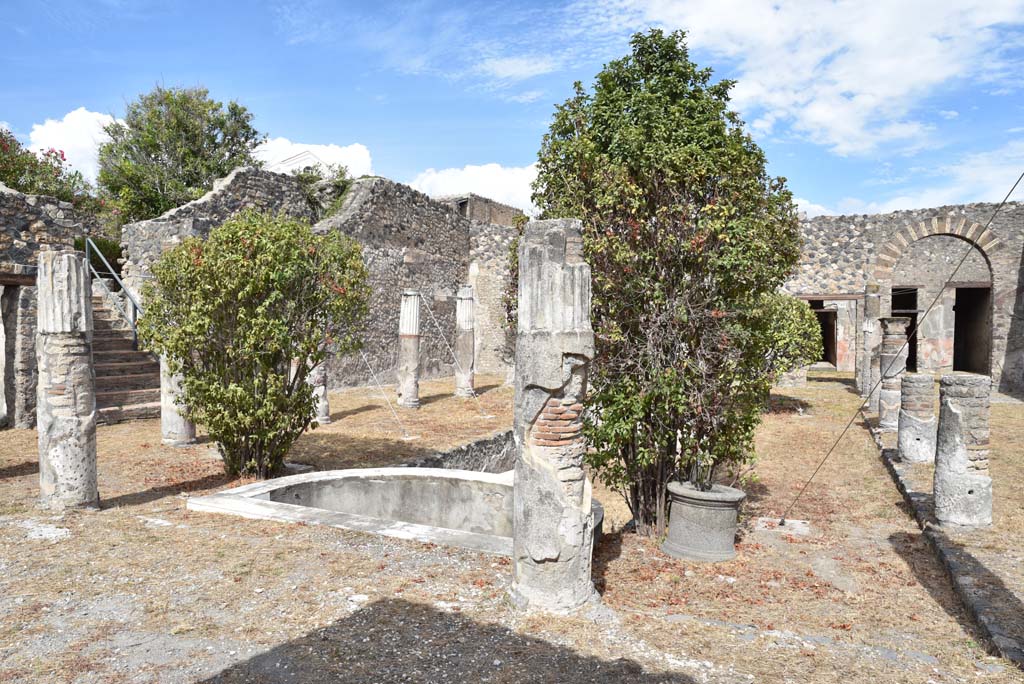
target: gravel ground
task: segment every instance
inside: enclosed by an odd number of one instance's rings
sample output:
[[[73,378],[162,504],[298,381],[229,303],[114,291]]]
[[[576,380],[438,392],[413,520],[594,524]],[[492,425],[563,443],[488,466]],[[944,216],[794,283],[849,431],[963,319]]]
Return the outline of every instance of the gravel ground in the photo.
[[[38,475],[34,431],[0,432],[0,682],[786,682],[1021,682],[1018,671],[985,654],[904,509],[865,432],[858,427],[791,516],[811,520],[807,534],[755,524],[787,504],[854,399],[844,378],[815,378],[806,389],[786,390],[758,434],[759,480],[746,486],[750,494],[738,558],[726,564],[700,565],[669,559],[652,542],[621,531],[625,511],[616,497],[598,484],[595,491],[608,510],[607,533],[595,556],[595,582],[603,593],[601,606],[571,619],[517,615],[507,604],[510,563],[501,557],[344,531],[187,512],[184,497],[239,484],[223,475],[207,444],[180,450],[160,446],[157,420],[100,428],[99,447],[102,510],[55,516],[35,508]],[[370,427],[385,424],[388,409],[368,391],[331,395],[337,422],[318,434],[327,452],[353,466]],[[426,388],[437,414],[418,413],[416,427],[469,440],[508,424],[508,413],[466,431],[466,407],[442,382]],[[367,465],[409,446],[393,434],[373,439]],[[495,387],[481,397],[498,407],[508,403],[508,390]]]

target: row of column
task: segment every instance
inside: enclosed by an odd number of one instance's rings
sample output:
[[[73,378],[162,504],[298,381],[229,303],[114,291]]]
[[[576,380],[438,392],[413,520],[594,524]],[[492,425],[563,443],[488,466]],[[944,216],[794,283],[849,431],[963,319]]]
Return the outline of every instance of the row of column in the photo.
[[[420,327],[421,296],[417,291],[409,290],[402,293],[399,321],[399,350],[397,368],[397,383],[398,405],[405,408],[416,409],[420,407],[419,394],[421,332]],[[455,364],[455,395],[461,397],[475,397],[474,381],[475,345],[473,288],[469,285],[462,285],[458,291],[456,301],[456,334],[453,352]]]
[[[991,379],[984,375],[961,373],[943,375],[940,380],[938,417],[935,411],[935,379],[931,374],[906,373],[906,331],[910,318],[880,318],[881,340],[878,366],[881,382],[878,400],[879,429],[884,432],[897,432],[897,447],[900,460],[911,463],[934,463],[933,493],[935,518],[941,523],[968,526],[986,526],[992,523],[992,484],[988,464]]]

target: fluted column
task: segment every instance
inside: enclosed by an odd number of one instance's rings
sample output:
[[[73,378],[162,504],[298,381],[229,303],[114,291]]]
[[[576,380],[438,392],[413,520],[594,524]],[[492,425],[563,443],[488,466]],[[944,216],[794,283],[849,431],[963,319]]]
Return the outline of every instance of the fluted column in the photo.
[[[41,251],[37,278],[38,320],[36,347],[38,372],[37,395],[37,419],[41,504],[55,510],[82,507],[97,507],[99,502],[96,457],[96,420],[95,378],[92,357],[92,318],[90,278],[84,255],[78,251]]]
[[[470,397],[475,396],[474,385],[475,342],[474,299],[473,288],[469,285],[463,285],[458,292],[456,304],[456,322],[455,355],[457,361],[455,371],[455,396]]]
[[[186,411],[183,404],[182,377],[179,373],[171,373],[166,357],[160,357],[161,420],[162,443],[171,446],[184,446],[196,443],[196,425],[186,417]]]
[[[402,293],[399,326],[398,383],[398,405],[407,408],[419,408],[420,340],[420,293],[409,290]]]

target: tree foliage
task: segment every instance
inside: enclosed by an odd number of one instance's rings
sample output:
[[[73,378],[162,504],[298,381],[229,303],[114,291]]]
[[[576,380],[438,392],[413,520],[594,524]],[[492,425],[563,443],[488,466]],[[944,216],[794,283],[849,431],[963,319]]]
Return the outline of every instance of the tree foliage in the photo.
[[[587,457],[601,478],[625,495],[641,532],[661,532],[665,523],[665,486],[670,479],[685,478],[706,489],[720,466],[735,468],[753,459],[752,437],[772,381],[781,372],[809,361],[816,348],[814,321],[806,306],[776,293],[799,258],[799,224],[785,179],[768,176],[765,157],[728,105],[732,81],[711,82],[711,70],[699,68],[689,59],[683,33],[654,31],[633,36],[631,55],[610,63],[598,74],[591,93],[576,83],[574,96],[558,107],[540,152],[533,199],[546,218],[575,217],[583,219],[585,248],[593,273],[593,320],[598,344],[586,425],[593,452]]]
[[[92,188],[79,171],[73,170],[68,165],[64,151],[51,148],[36,154],[24,147],[10,131],[0,128],[0,183],[25,194],[46,195],[74,204],[78,208],[92,210],[97,201]]]
[[[212,439],[216,441],[228,472],[268,476],[279,469],[290,446],[310,423],[316,407],[307,379],[309,371],[325,360],[329,349],[342,354],[359,348],[361,322],[366,313],[369,291],[360,246],[339,233],[314,234],[308,223],[249,210],[233,217],[211,232],[208,239],[190,238],[162,256],[153,269],[154,278],[143,290],[145,312],[139,324],[140,339],[152,350],[167,356],[173,372],[182,372],[184,402],[192,419],[206,426]]]
[[[155,217],[175,207],[199,197],[211,188],[214,181],[239,166],[256,164],[251,152],[264,139],[251,124],[253,116],[244,106],[232,101],[225,105],[210,98],[205,88],[165,88],[159,86],[129,104],[123,122],[117,121],[104,128],[111,139],[100,147],[98,183],[117,205],[123,223]]]

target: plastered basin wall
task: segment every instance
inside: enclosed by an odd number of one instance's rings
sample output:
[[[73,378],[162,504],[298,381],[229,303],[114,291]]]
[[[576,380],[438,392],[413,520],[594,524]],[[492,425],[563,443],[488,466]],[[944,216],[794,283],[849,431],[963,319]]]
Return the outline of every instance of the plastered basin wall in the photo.
[[[508,556],[512,555],[514,472],[492,473],[440,468],[393,467],[312,472],[247,485],[205,496],[188,498],[188,510],[232,514],[250,518],[325,525],[393,537],[442,544]],[[593,504],[595,541],[600,537],[604,510],[595,500]]]
[[[445,469],[430,469],[391,468],[353,471],[334,471],[334,477],[292,484],[272,490],[268,498],[273,501],[389,520],[505,537],[512,537],[512,473],[495,475],[477,472]]]

